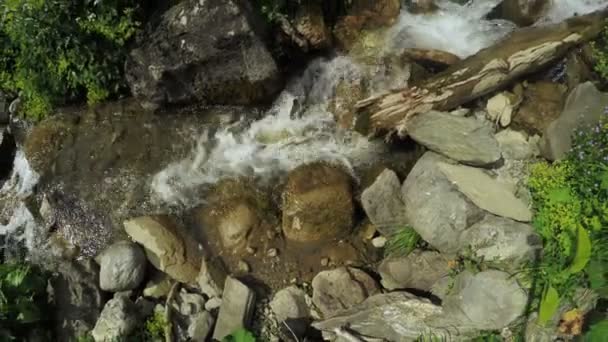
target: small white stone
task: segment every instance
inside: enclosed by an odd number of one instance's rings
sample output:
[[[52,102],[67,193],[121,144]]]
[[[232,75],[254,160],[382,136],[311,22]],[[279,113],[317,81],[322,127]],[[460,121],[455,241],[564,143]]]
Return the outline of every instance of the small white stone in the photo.
[[[376,248],[382,248],[386,245],[387,241],[386,237],[382,236],[380,236],[373,239],[372,240],[372,245]]]
[[[206,311],[211,311],[220,307],[222,303],[222,299],[218,297],[213,297],[206,301],[204,306]]]
[[[267,251],[268,258],[269,257],[274,257],[278,256],[278,250],[276,248],[272,248]]]
[[[241,272],[248,273],[252,270],[251,269],[249,265],[246,261],[242,260],[241,259],[238,263],[238,270]]]

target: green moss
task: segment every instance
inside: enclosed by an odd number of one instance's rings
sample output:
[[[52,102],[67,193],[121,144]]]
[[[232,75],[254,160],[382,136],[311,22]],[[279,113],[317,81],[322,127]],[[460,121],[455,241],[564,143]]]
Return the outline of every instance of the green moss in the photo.
[[[603,32],[597,40],[597,41],[592,44],[593,52],[596,62],[594,69],[605,82],[608,82],[608,20]]]

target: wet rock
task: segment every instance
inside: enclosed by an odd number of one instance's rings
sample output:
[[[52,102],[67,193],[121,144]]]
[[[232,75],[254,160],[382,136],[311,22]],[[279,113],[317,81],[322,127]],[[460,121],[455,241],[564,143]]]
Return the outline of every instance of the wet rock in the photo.
[[[294,20],[294,26],[299,35],[305,39],[309,48],[315,50],[328,48],[331,44],[332,35],[330,30],[325,23],[321,3],[313,1],[297,7],[299,7]]]
[[[420,298],[406,292],[391,292],[373,296],[356,306],[324,321],[313,323],[314,327],[322,331],[325,339],[334,339],[336,331],[348,326],[348,331],[360,338],[371,339],[376,339],[384,341],[412,341],[417,339],[421,336],[432,336],[438,340],[465,341],[471,340],[476,334],[475,329],[459,315],[446,315],[442,307],[431,303],[428,299]]]
[[[384,260],[379,267],[378,271],[382,278],[381,282],[384,288],[388,290],[403,289],[416,289],[424,291],[430,291],[433,285],[440,279],[448,275],[450,270],[449,265],[449,259],[437,252],[416,250],[404,257],[390,257]]]
[[[320,241],[334,239],[349,232],[352,228],[354,211],[350,176],[339,168],[322,163],[314,163],[298,167],[289,173],[287,183],[282,195],[282,207],[283,211],[282,224],[284,235],[291,240],[304,242],[311,241]]]
[[[248,328],[253,312],[254,307],[255,295],[253,291],[239,281],[231,277],[227,277],[224,287],[224,294],[222,302],[213,335],[213,340],[222,340],[227,336],[238,329],[243,328]]]
[[[147,282],[143,291],[143,296],[157,299],[165,297],[169,294],[173,282],[171,278],[164,273],[160,272],[155,272],[151,279]]]
[[[538,147],[533,143],[529,142],[527,136],[522,132],[506,129],[505,130],[498,132],[495,137],[499,144],[502,154],[505,159],[522,160],[530,159],[538,155]]]
[[[576,87],[570,94],[566,102],[564,110],[558,118],[548,126],[544,133],[543,139],[541,143],[541,151],[544,157],[551,160],[558,160],[564,158],[567,153],[571,148],[571,138],[578,127],[596,124],[605,113],[608,103],[608,93],[602,93],[590,82],[586,82]]]
[[[565,87],[557,83],[548,82],[540,81],[542,82],[531,83],[525,88],[523,96],[523,101],[513,118],[513,125],[515,128],[522,129],[531,134],[539,134],[543,133],[550,123],[557,118],[562,110],[564,101]]]
[[[197,282],[199,287],[204,294],[211,298],[217,297],[221,297],[224,289],[224,284],[227,278],[227,272],[223,265],[219,259],[203,259],[200,268],[200,272],[197,278]]]
[[[500,150],[497,142],[493,136],[491,127],[487,126],[482,122],[477,121],[473,118],[466,118],[454,116],[447,113],[433,111],[420,115],[416,116],[408,123],[408,134],[417,142],[436,152],[440,153],[450,158],[467,164],[479,166],[491,164],[497,161],[501,158]]]
[[[131,52],[126,65],[127,80],[133,94],[154,106],[166,104],[178,104],[200,102],[218,104],[248,104],[267,100],[280,89],[281,85],[279,72],[275,61],[263,42],[262,35],[264,28],[263,22],[248,3],[235,1],[211,0],[207,1],[189,0],[177,4],[164,13],[160,23],[153,31],[148,32],[138,47]]]
[[[106,303],[94,328],[91,332],[91,334],[96,342],[109,342],[121,339],[126,337],[136,329],[139,322],[139,314],[136,306],[127,296],[117,296]]]
[[[516,280],[507,273],[494,270],[488,270],[476,274],[466,271],[456,277],[453,288],[444,300],[443,304],[446,314],[463,315],[479,330],[499,330],[509,325],[523,314],[527,303],[528,297],[526,293],[518,284]]]
[[[51,278],[51,284],[55,310],[52,318],[57,339],[61,341],[71,341],[93,329],[105,302],[104,295],[99,287],[99,270],[96,263],[91,259],[85,259],[80,261],[72,260],[55,259],[45,261],[45,266],[50,272],[55,272],[57,276]]]
[[[199,294],[195,293],[191,293],[182,288],[182,289],[177,295],[172,303],[173,309],[181,315],[181,316],[188,317],[201,312],[205,310],[204,307],[206,302],[203,296]]]
[[[429,66],[435,68],[443,68],[457,63],[461,60],[458,56],[448,52],[440,50],[432,49],[407,48],[403,50],[403,56],[404,56],[424,66]]]
[[[279,291],[275,294],[269,305],[279,321],[286,321],[289,319],[296,319],[305,318],[310,316],[310,311],[306,301],[306,296],[305,292],[296,286],[290,286]]]
[[[219,235],[223,246],[226,250],[237,253],[245,249],[248,236],[251,231],[263,221],[262,213],[267,212],[268,202],[266,194],[252,185],[246,179],[225,179],[216,184],[206,199],[206,204],[193,210],[198,224],[205,240],[212,239],[211,236]]]
[[[353,0],[346,16],[340,18],[334,28],[334,36],[339,46],[347,51],[354,45],[361,35],[361,30],[370,29],[391,25],[396,19],[400,12],[401,4],[399,0]]]
[[[372,223],[383,235],[388,237],[392,236],[399,227],[399,223],[405,223],[405,206],[401,196],[401,184],[396,173],[386,168],[376,179],[373,184],[363,191],[361,198],[361,202],[368,217]]]
[[[529,26],[535,23],[545,15],[552,5],[552,0],[504,0],[501,4],[501,17],[507,20],[509,20],[515,23],[519,26]]]
[[[147,264],[145,253],[138,245],[129,242],[123,241],[114,244],[108,248],[99,256],[100,262],[100,286],[102,290],[112,292],[126,291],[134,289],[140,285],[144,278]]]
[[[12,135],[8,133],[7,127],[0,126],[0,182],[5,179],[10,175],[12,168],[16,152],[16,144],[14,139]]]
[[[335,94],[328,104],[328,111],[334,114],[336,122],[342,127],[348,129],[353,128],[354,124],[356,108],[356,103],[364,98],[366,94],[366,88],[364,82],[361,78],[353,80],[343,80],[338,83],[335,90]]]
[[[434,0],[406,0],[407,7],[409,11],[416,14],[429,13],[437,10],[439,7],[436,5]]]
[[[177,281],[190,284],[195,283],[196,278],[200,270],[201,257],[192,239],[183,235],[169,218],[161,216],[144,216],[129,220],[124,222],[125,231],[134,241],[140,244],[144,247],[147,257],[151,264],[158,269],[164,272]]]
[[[461,239],[466,246],[470,247],[473,255],[485,261],[483,262],[496,264],[502,266],[504,269],[515,270],[525,262],[533,260],[537,255],[542,247],[541,238],[534,232],[534,228],[530,225],[521,223],[508,219],[491,215],[487,215],[483,220],[475,224],[465,231]]]
[[[433,152],[427,152],[418,161],[404,182],[402,188],[402,193],[405,205],[407,221],[429,244],[441,252],[450,254],[459,251],[459,237],[465,229],[482,219],[485,214],[454,186],[439,169],[438,165],[449,161],[445,158]]]
[[[323,271],[316,275],[312,282],[313,294],[313,304],[320,310],[324,317],[331,317],[343,310],[348,309],[364,301],[366,298],[379,292],[376,282],[367,274],[359,269],[348,267],[343,267],[332,270]]]
[[[28,161],[33,169],[40,174],[43,175],[49,172],[59,154],[59,150],[65,140],[72,135],[74,128],[70,121],[61,116],[57,116],[48,118],[37,125],[35,127],[27,137],[24,146],[24,151]]]
[[[0,125],[5,125],[9,123],[9,117],[8,104],[8,100],[7,95],[0,91]]]
[[[524,202],[516,197],[510,188],[492,178],[480,169],[466,166],[452,165],[445,163],[439,163],[439,168],[454,185],[470,200],[479,207],[494,214],[519,221],[528,222],[532,219],[532,212]]]

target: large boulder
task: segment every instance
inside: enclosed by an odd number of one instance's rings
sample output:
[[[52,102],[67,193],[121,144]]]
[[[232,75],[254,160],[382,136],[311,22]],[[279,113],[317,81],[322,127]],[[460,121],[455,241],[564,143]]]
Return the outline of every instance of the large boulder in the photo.
[[[386,168],[376,179],[373,184],[363,191],[361,198],[361,202],[366,213],[370,220],[384,236],[391,237],[405,222],[405,206],[401,196],[401,184],[395,172]]]
[[[460,248],[459,238],[463,231],[484,217],[484,211],[477,207],[462,193],[455,187],[439,169],[439,163],[449,163],[449,160],[433,152],[427,152],[418,161],[404,182],[402,188],[402,193],[405,206],[407,221],[420,235],[428,243],[442,253],[456,253]]]
[[[415,116],[408,124],[408,134],[417,142],[436,152],[440,153],[450,158],[466,164],[481,166],[494,163],[500,159],[501,155],[498,143],[494,137],[492,127],[483,122],[471,117],[460,117],[445,113],[433,111],[420,115]]]
[[[480,330],[499,330],[509,325],[524,313],[528,300],[528,296],[513,277],[507,273],[495,270],[488,270],[476,274],[466,271],[459,274],[454,281],[453,286],[443,301],[443,305],[446,315],[463,316],[467,318],[474,327]]]
[[[201,257],[197,247],[193,240],[180,231],[174,223],[169,218],[161,216],[144,216],[125,221],[124,224],[125,230],[134,241],[140,244],[144,247],[147,257],[151,264],[158,269],[164,272],[177,281],[190,284],[194,284],[199,273],[201,264]]]
[[[139,46],[131,52],[126,64],[127,80],[133,94],[152,106],[196,102],[219,104],[248,104],[266,100],[280,89],[280,76],[276,63],[262,40],[264,28],[263,23],[251,7],[249,2],[233,0],[189,0],[179,2],[164,13],[160,22],[153,31],[147,33]]]
[[[339,168],[323,163],[314,163],[298,167],[289,173],[287,183],[282,195],[282,208],[283,212],[282,223],[283,231],[288,239],[301,242],[329,240],[337,238],[348,233],[353,228],[354,211],[351,177]]]
[[[349,309],[362,302],[368,297],[379,292],[379,290],[375,280],[366,273],[358,269],[347,267],[342,267],[335,269],[321,272],[315,276],[312,282],[313,294],[313,302],[323,315],[327,318],[331,317],[343,310]]]
[[[126,291],[134,289],[140,285],[144,278],[147,264],[145,253],[137,244],[124,241],[115,244],[109,247],[99,256],[100,264],[100,286],[102,290],[112,292]]]
[[[348,332],[363,340],[398,341],[416,341],[422,336],[432,336],[433,339],[455,341],[471,341],[476,335],[476,329],[461,315],[447,315],[444,309],[425,298],[420,298],[407,292],[391,292],[373,296],[356,306],[339,314],[339,315],[313,324],[314,327],[322,331],[326,340],[334,340],[337,332],[343,332],[348,326]]]
[[[572,137],[578,128],[583,128],[587,125],[593,125],[598,123],[601,117],[605,115],[606,108],[608,107],[608,93],[600,92],[592,82],[586,82],[576,87],[570,94],[567,99],[565,107],[559,118],[550,124],[545,131],[541,145],[541,151],[544,157],[551,160],[558,160],[564,158],[571,147],[572,141]]]
[[[384,260],[379,267],[379,272],[382,278],[381,282],[383,287],[389,290],[402,289],[416,289],[424,291],[430,291],[435,283],[440,279],[448,275],[450,271],[449,263],[449,259],[440,253],[433,251],[424,251],[416,250],[404,257],[390,257]]]

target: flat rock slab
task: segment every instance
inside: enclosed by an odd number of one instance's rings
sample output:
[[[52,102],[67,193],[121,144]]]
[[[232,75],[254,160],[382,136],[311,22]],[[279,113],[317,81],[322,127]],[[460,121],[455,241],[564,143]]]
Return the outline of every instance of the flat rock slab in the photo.
[[[405,224],[405,206],[401,196],[401,183],[396,173],[386,168],[376,179],[373,184],[363,191],[361,198],[361,202],[366,213],[370,220],[384,236],[390,237]]]
[[[501,156],[499,145],[493,135],[492,128],[482,122],[470,117],[459,117],[443,112],[433,111],[413,117],[408,124],[408,134],[417,142],[436,152],[466,164],[480,166],[491,164],[499,160]]]
[[[227,277],[224,286],[224,291],[223,300],[220,308],[216,326],[213,335],[213,339],[221,341],[228,335],[241,328],[247,328],[251,320],[255,302],[255,293],[245,285],[235,278]]]
[[[532,212],[525,203],[514,195],[511,189],[505,185],[495,180],[480,169],[466,166],[456,165],[452,165],[445,163],[438,163],[439,168],[453,184],[476,205],[482,209],[499,216],[510,218],[517,221],[528,222],[532,220]]]

